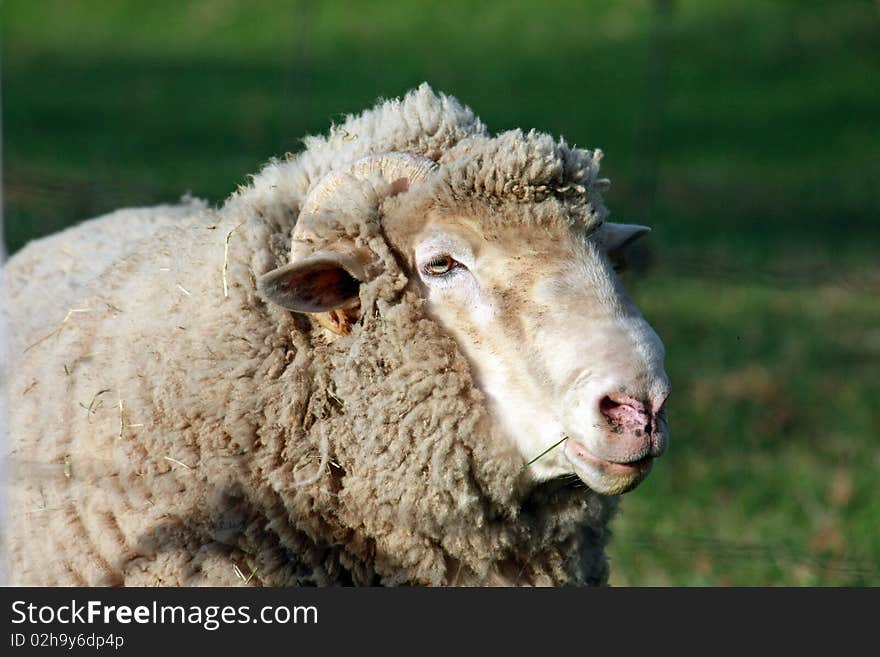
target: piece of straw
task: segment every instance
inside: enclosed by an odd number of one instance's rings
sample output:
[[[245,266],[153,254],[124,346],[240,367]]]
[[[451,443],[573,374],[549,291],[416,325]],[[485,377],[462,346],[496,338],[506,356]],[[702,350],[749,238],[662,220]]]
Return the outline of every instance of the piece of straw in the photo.
[[[546,449],[524,465],[523,469],[527,468],[552,450],[567,440],[569,436],[564,436],[563,438]]]
[[[224,298],[228,298],[228,284],[227,280],[228,260],[229,245],[232,234],[242,226],[244,222],[242,222],[230,230],[225,237],[224,254],[224,259],[222,271],[222,275]]]
[[[33,348],[57,334],[61,331],[66,323],[74,313],[90,312],[91,308],[70,308],[65,317],[52,332],[32,344],[25,349],[23,353],[26,353]]]
[[[184,468],[190,472],[193,468],[184,463],[178,460],[168,456],[165,456],[164,459],[170,462],[180,466]]]

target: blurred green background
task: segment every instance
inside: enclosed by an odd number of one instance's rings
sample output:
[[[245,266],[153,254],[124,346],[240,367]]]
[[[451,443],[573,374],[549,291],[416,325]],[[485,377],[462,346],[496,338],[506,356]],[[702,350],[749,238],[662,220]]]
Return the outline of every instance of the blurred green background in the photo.
[[[2,107],[6,245],[12,252],[30,239],[121,206],[173,201],[187,191],[218,203],[271,156],[299,150],[302,135],[325,131],[331,123],[425,81],[469,104],[494,131],[515,127],[536,128],[606,152],[602,170],[615,184],[606,198],[614,219],[655,226],[626,282],[666,344],[674,393],[670,401],[671,447],[644,484],[624,499],[611,549],[614,585],[880,585],[880,185],[880,3],[870,0],[652,0],[480,3],[383,0],[339,2],[6,0],[2,5]]]

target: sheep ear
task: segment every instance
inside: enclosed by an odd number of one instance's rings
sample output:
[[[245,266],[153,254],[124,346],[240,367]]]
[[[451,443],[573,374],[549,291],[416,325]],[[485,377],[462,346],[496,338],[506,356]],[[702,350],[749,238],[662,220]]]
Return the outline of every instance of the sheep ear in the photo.
[[[651,231],[651,228],[643,225],[614,223],[607,222],[603,226],[603,231],[602,244],[606,252],[611,253],[619,250],[632,243],[647,233]]]
[[[262,296],[269,301],[292,311],[304,313],[322,313],[359,306],[359,284],[363,277],[363,269],[353,257],[335,252],[324,251],[313,254],[301,260],[295,261],[264,274],[257,280],[257,287]]]

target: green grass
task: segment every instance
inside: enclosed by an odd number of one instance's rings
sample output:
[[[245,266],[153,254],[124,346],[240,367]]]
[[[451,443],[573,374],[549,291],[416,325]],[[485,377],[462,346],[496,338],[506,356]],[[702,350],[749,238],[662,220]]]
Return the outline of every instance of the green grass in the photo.
[[[31,239],[120,206],[172,201],[188,191],[218,203],[270,157],[298,149],[302,135],[324,131],[334,120],[426,81],[471,105],[492,130],[535,127],[605,151],[603,170],[615,183],[607,198],[614,219],[654,224],[641,265],[630,279],[636,298],[665,340],[673,385],[671,449],[644,484],[624,500],[613,547],[614,582],[633,584],[880,584],[880,509],[872,492],[878,482],[880,370],[880,220],[880,8],[872,0],[666,0],[465,3],[357,2],[181,1],[7,0],[0,4],[5,236],[10,251]]]
[[[880,498],[875,494],[880,462],[877,444],[880,344],[880,312],[874,280],[873,289],[832,285],[781,287],[659,274],[638,282],[635,297],[669,347],[668,373],[674,385],[670,405],[671,446],[644,484],[625,499],[612,546],[615,582],[637,584],[739,584],[880,585]]]

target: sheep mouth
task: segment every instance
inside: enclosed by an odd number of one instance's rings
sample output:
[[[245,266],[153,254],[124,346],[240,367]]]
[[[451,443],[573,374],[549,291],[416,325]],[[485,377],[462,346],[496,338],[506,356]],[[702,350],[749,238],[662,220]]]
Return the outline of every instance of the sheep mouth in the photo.
[[[578,477],[589,487],[599,493],[611,495],[621,494],[632,490],[640,484],[649,473],[655,457],[650,454],[634,460],[626,462],[610,461],[596,456],[580,443],[570,438],[566,442],[564,452],[565,457],[573,467]]]

